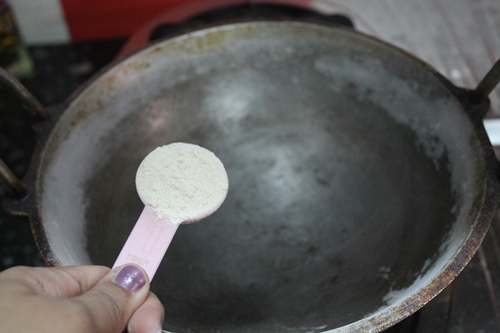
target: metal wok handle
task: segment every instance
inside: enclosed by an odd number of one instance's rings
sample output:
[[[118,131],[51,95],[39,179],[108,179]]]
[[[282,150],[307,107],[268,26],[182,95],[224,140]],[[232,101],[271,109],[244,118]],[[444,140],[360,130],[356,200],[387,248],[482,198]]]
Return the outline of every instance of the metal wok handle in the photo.
[[[0,68],[0,84],[10,90],[19,100],[23,106],[30,114],[33,120],[42,120],[47,118],[47,114],[45,109],[39,101],[14,77],[2,68]],[[23,184],[4,162],[0,158],[0,181],[6,189],[10,196],[17,197],[17,198],[22,197],[26,194],[26,190]]]
[[[498,59],[491,69],[488,72],[475,89],[471,92],[471,100],[474,102],[481,102],[487,100],[489,95],[497,85],[500,80],[500,59]]]

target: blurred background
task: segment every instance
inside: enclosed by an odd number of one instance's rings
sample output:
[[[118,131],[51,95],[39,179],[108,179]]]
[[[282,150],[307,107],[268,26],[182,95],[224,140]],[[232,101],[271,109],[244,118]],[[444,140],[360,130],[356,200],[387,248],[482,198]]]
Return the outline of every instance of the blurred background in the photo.
[[[228,6],[240,6],[240,12],[264,4],[299,7],[304,10],[304,15],[342,16],[350,19],[357,30],[369,34],[396,45],[427,62],[457,86],[474,88],[500,56],[500,0],[383,0],[373,1],[353,0],[211,1],[189,0],[14,0],[0,2],[0,65],[14,74],[43,105],[48,107],[60,105],[80,86],[102,68],[130,52],[166,35],[192,24],[200,25],[236,15],[234,11],[225,11]],[[420,311],[386,332],[500,332],[500,221],[497,216],[482,246],[472,261],[454,283]],[[25,172],[35,143],[29,117],[9,91],[0,87],[0,157],[21,178]],[[0,270],[19,265],[44,266],[32,237],[29,223],[21,218],[12,217],[0,208]],[[500,117],[500,87],[491,94],[492,106],[487,118]],[[0,199],[8,195],[0,187]]]

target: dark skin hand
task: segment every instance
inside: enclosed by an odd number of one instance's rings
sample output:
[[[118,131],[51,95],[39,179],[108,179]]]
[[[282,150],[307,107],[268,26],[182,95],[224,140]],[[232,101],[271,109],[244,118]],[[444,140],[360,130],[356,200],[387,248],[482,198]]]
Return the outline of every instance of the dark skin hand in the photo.
[[[131,333],[160,333],[163,317],[163,308],[157,297],[149,291],[150,284],[146,274],[142,268],[132,265],[126,265],[113,270],[100,266],[75,266],[52,268],[13,267],[0,273],[0,332],[75,333],[121,333],[126,329]]]

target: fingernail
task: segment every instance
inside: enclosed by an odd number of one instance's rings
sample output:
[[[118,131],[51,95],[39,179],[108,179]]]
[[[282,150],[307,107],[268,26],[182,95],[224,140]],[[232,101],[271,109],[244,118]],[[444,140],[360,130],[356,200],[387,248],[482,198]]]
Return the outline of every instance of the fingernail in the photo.
[[[146,283],[146,279],[144,275],[140,269],[132,265],[128,265],[123,267],[114,279],[113,282],[129,292],[135,292],[141,289]]]

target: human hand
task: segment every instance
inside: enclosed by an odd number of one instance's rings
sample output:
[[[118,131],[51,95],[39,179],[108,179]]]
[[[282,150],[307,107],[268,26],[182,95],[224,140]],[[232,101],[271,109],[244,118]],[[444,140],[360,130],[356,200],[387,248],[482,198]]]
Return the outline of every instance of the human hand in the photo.
[[[149,282],[146,272],[134,265],[126,265],[112,270],[101,266],[74,266],[51,268],[14,267],[0,273],[0,333],[12,332],[41,333],[114,333],[123,332],[126,326],[131,333],[160,333],[163,317],[163,307],[155,295],[149,291]]]

